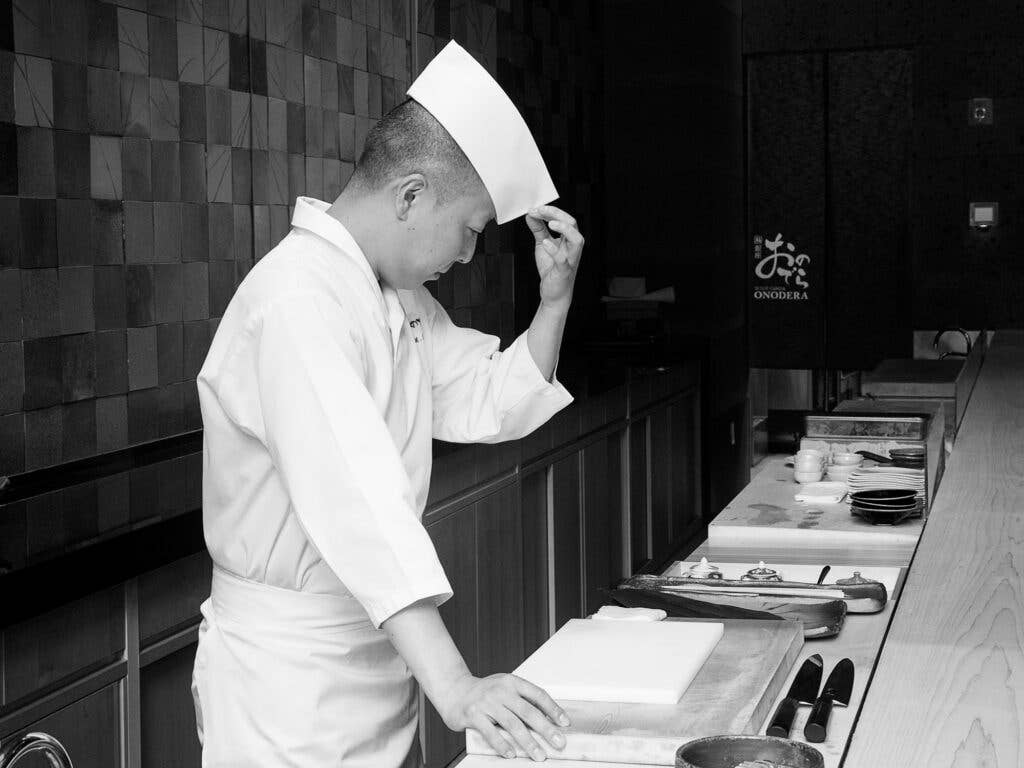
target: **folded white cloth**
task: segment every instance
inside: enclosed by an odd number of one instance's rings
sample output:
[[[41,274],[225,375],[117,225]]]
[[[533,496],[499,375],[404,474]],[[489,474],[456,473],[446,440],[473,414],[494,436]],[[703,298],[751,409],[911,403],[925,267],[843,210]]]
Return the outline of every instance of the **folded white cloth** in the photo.
[[[659,609],[652,609],[640,607],[634,607],[630,608],[617,606],[606,606],[601,607],[591,618],[601,620],[630,621],[659,621],[665,619],[667,615],[666,611]]]
[[[832,482],[818,482],[804,485],[794,498],[798,501],[825,504],[835,504],[841,502],[848,490],[846,483]]]

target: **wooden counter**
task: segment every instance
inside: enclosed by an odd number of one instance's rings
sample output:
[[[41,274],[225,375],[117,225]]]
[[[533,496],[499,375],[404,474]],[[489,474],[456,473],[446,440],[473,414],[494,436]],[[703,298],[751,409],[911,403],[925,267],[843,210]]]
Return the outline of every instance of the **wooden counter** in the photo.
[[[996,334],[961,425],[956,445],[924,532],[843,765],[847,768],[981,766],[1016,768],[1024,763],[1024,569],[1024,332],[1001,331]]]

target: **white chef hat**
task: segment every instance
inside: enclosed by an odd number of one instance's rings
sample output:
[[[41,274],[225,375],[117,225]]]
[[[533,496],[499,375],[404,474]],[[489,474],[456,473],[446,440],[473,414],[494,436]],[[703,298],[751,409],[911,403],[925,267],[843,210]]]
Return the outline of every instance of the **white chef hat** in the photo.
[[[479,175],[495,206],[497,223],[501,224],[524,215],[530,208],[552,202],[558,195],[539,150],[521,114],[500,86],[472,56],[453,40],[430,62],[406,93],[432,114],[459,145]]]

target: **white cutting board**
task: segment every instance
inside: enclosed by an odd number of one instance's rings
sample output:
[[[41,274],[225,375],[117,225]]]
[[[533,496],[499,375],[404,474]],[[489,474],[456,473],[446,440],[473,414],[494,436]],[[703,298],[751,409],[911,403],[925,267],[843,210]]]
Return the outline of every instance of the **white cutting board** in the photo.
[[[676,704],[721,639],[725,627],[719,623],[639,622],[599,621],[572,618],[520,666],[515,674],[541,687],[557,700],[660,704]]]

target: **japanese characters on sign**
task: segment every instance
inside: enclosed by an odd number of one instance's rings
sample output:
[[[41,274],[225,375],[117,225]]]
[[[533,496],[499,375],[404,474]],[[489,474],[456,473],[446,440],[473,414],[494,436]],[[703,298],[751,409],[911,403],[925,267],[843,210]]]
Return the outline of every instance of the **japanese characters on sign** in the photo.
[[[761,235],[755,235],[754,240],[755,283],[753,289],[753,297],[757,300],[773,301],[782,300],[809,300],[808,291],[810,287],[807,270],[812,259],[808,254],[800,252],[795,244],[787,241],[779,232],[774,239],[768,239]]]

